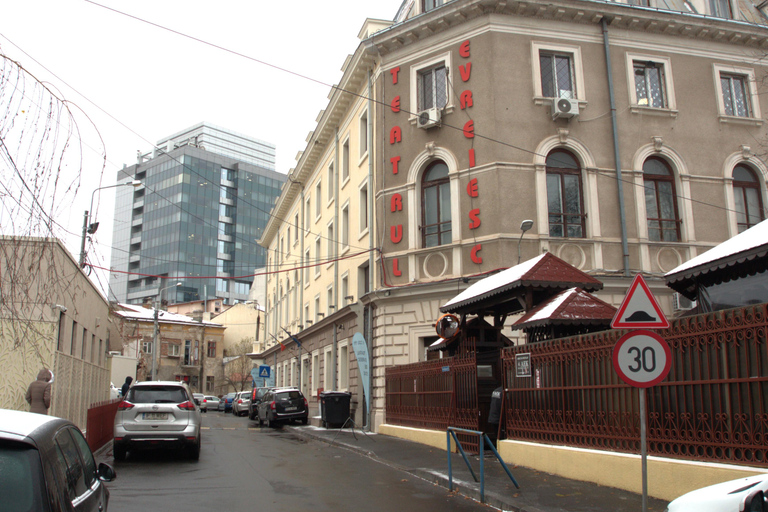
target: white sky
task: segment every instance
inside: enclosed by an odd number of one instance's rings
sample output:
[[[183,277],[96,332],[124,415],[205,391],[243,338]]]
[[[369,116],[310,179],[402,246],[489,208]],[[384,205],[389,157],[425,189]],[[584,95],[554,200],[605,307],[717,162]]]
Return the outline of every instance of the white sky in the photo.
[[[158,140],[204,120],[277,145],[277,171],[286,174],[295,164],[295,155],[305,148],[305,139],[314,126],[318,112],[326,107],[329,88],[149,25],[83,0],[23,0],[4,2],[0,19],[0,51],[60,91],[61,95],[85,111],[104,140],[107,162],[104,174],[100,175],[99,140],[84,118],[78,120],[84,141],[85,170],[76,202],[57,221],[74,234],[64,238],[67,247],[77,259],[84,211],[89,207],[92,192],[98,186],[115,184],[116,170],[136,162],[137,149],[146,154]],[[290,1],[235,0],[207,1],[189,0],[94,0],[101,4],[268,63],[299,73],[329,85],[338,83],[345,58],[358,48],[357,34],[367,18],[392,20],[402,0],[296,0]],[[100,224],[89,259],[104,266],[109,265],[114,188],[98,192],[93,209]]]

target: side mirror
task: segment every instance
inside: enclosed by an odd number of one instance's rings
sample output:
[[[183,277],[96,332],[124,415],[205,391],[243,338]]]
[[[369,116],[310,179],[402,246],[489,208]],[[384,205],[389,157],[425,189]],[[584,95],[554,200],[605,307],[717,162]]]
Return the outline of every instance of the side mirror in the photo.
[[[113,468],[109,465],[105,463],[100,463],[98,467],[98,476],[101,481],[106,482],[110,482],[116,479],[116,474]]]
[[[744,512],[768,512],[768,505],[765,500],[765,493],[761,490],[756,490],[749,494],[745,500]]]

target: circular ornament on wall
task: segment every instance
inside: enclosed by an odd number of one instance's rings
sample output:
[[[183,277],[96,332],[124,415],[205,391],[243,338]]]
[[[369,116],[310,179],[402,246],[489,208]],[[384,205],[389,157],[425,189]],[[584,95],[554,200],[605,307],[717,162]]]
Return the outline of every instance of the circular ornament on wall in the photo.
[[[657,265],[660,270],[665,273],[670,271],[678,266],[682,263],[682,258],[680,254],[676,249],[669,247],[662,247],[656,254]]]
[[[580,270],[583,270],[586,260],[586,255],[580,246],[573,244],[562,244],[557,251],[557,256],[561,259]]]
[[[448,267],[448,262],[446,256],[441,252],[433,252],[425,257],[423,263],[423,271],[426,277],[431,278],[441,277],[446,274]]]

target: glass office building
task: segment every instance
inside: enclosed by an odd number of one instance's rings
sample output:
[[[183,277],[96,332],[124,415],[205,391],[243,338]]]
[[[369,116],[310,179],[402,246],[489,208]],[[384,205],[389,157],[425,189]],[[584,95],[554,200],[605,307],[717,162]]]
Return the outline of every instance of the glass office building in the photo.
[[[205,134],[215,133],[216,145],[200,143],[201,138],[187,137],[190,131],[180,132],[185,138],[165,138],[152,154],[140,155],[137,163],[118,172],[118,183],[130,180],[141,180],[142,187],[117,187],[109,300],[135,304],[158,298],[173,303],[218,297],[230,304],[247,299],[256,268],[266,266],[266,252],[257,244],[286,176],[251,162],[258,161],[274,167],[274,146],[254,139],[249,151],[264,153],[257,158],[247,158],[245,148],[249,139],[238,133],[230,146],[236,145],[242,159],[232,158],[232,151],[217,152],[234,133],[206,125],[198,125]]]

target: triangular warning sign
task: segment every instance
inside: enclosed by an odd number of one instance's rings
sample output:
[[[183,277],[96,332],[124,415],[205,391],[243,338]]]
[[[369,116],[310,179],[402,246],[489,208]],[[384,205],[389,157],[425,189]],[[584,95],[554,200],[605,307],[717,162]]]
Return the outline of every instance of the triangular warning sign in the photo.
[[[638,274],[633,281],[627,293],[611,323],[611,327],[615,329],[624,328],[636,329],[659,328],[669,328],[669,323],[642,276]]]

